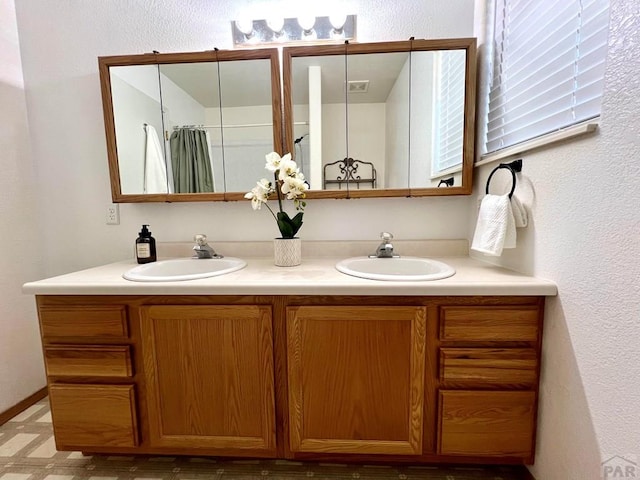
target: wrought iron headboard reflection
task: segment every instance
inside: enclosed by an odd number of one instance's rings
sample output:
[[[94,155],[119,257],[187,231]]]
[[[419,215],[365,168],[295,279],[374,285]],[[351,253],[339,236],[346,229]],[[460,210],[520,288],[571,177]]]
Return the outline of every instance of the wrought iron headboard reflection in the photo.
[[[323,189],[327,189],[328,185],[338,185],[338,189],[341,189],[343,184],[354,184],[359,189],[361,184],[369,185],[372,188],[377,188],[377,172],[373,163],[347,157],[342,160],[340,160],[326,164],[323,169]],[[338,174],[333,178],[327,178],[327,169],[337,164]],[[364,177],[361,175],[369,175]]]

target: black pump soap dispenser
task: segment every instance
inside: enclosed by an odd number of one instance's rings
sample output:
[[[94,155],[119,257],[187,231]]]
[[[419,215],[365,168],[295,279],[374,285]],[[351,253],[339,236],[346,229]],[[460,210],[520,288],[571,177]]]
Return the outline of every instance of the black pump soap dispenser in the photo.
[[[151,232],[147,229],[149,225],[142,225],[142,229],[139,233],[139,236],[136,240],[136,256],[138,264],[143,264],[157,261],[155,239],[151,236]]]

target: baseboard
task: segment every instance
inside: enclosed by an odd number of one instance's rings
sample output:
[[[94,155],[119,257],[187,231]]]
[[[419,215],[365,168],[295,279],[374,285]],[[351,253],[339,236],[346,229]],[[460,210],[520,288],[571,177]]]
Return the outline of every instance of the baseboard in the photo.
[[[47,396],[48,391],[46,386],[31,395],[5,411],[0,413],[0,425],[4,424],[14,417],[39,401]]]

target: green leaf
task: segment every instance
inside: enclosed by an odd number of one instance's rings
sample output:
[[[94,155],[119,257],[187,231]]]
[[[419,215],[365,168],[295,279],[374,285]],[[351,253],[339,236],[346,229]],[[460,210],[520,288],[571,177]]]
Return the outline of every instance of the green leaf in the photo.
[[[294,216],[292,220],[291,218],[291,224],[295,226],[299,229],[301,227],[302,223],[303,216],[303,212],[300,212]]]
[[[301,227],[303,223],[302,221],[303,217],[303,213],[299,211],[299,213],[295,215],[293,219],[291,219],[291,223],[293,230],[293,236],[295,236]]]
[[[293,238],[302,226],[302,222],[303,212],[298,213],[292,220],[286,212],[277,212],[277,221],[278,227],[283,238]]]

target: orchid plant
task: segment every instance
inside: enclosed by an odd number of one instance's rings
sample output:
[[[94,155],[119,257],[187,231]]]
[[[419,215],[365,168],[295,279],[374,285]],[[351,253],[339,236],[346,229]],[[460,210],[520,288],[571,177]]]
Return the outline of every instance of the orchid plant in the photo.
[[[302,226],[303,212],[306,204],[304,200],[308,186],[295,161],[291,159],[290,152],[281,157],[278,153],[272,152],[266,155],[266,170],[273,172],[274,177],[273,181],[263,178],[257,182],[256,186],[249,192],[245,194],[245,198],[250,199],[253,210],[260,210],[264,204],[275,219],[282,238],[289,239],[293,238]],[[283,208],[283,196],[292,201],[298,213],[291,219]],[[276,214],[267,203],[270,196],[277,193],[278,211]]]

